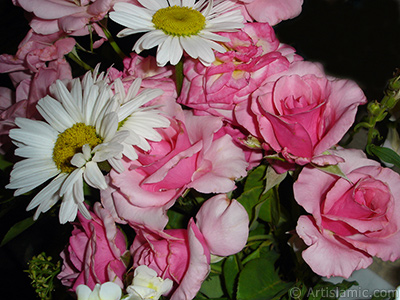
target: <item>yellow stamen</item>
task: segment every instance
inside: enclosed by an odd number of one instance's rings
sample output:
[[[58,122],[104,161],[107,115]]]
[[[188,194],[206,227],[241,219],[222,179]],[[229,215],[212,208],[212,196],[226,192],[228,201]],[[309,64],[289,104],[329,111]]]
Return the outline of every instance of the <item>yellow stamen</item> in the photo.
[[[198,34],[201,30],[205,27],[206,21],[205,17],[198,11],[192,8],[186,7],[174,6],[164,8],[157,11],[153,16],[152,21],[154,24],[156,29],[162,30],[165,34],[175,36],[189,36]]]
[[[59,134],[53,150],[53,159],[56,165],[61,172],[69,173],[73,171],[75,168],[70,162],[73,156],[77,153],[82,151],[82,145],[88,144],[92,148],[98,145],[104,141],[99,137],[96,133],[95,127],[87,125],[83,123],[77,123],[63,132]]]

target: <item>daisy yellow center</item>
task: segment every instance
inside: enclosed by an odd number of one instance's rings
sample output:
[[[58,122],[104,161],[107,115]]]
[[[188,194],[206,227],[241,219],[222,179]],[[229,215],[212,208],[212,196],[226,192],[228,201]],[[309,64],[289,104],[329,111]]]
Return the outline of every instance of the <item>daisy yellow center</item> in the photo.
[[[73,171],[75,168],[70,162],[73,156],[77,153],[82,151],[83,145],[88,144],[92,148],[102,143],[102,140],[96,133],[95,127],[87,125],[83,123],[77,123],[63,132],[59,134],[53,150],[53,159],[56,165],[61,172],[69,173]]]
[[[154,24],[156,29],[162,30],[165,34],[175,36],[189,36],[198,34],[201,30],[205,27],[206,21],[205,17],[198,11],[192,8],[188,7],[181,7],[176,5],[172,6],[158,10],[153,16],[152,21]]]

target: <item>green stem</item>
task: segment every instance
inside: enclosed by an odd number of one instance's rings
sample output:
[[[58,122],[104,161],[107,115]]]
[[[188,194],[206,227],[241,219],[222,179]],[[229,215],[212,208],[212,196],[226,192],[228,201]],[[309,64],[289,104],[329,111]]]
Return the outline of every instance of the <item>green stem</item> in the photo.
[[[271,238],[271,236],[269,235],[253,235],[255,236],[251,236],[248,238],[248,242],[260,240],[267,240]]]
[[[183,83],[183,77],[184,79],[183,70],[183,57],[179,62],[179,63],[175,65],[175,75],[177,91],[178,96],[180,95]]]
[[[107,38],[109,43],[114,50],[119,56],[122,59],[126,58],[126,56],[115,41],[112,35],[106,27],[102,26],[103,31],[105,34]]]
[[[83,68],[88,71],[93,71],[93,68],[81,60],[81,59],[71,52],[69,54],[68,52],[68,57],[76,63]]]

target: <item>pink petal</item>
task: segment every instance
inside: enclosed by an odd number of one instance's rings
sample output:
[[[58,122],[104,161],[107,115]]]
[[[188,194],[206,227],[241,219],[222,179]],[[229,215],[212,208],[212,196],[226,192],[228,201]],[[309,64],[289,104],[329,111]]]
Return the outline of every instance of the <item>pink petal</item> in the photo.
[[[301,216],[298,221],[298,224],[296,228],[297,233],[309,247],[305,250],[302,253],[303,258],[315,273],[325,277],[338,276],[346,278],[350,277],[353,271],[364,268],[367,268],[373,261],[372,257],[366,253],[354,248],[349,244],[347,242],[337,238],[328,231],[322,229],[321,233],[310,216]]]
[[[222,256],[228,256],[236,253],[242,250],[247,241],[249,228],[249,220],[247,212],[241,204],[235,200],[229,200],[225,194],[220,194],[209,199],[202,205],[196,216],[196,223],[204,237],[210,252],[215,255]]]

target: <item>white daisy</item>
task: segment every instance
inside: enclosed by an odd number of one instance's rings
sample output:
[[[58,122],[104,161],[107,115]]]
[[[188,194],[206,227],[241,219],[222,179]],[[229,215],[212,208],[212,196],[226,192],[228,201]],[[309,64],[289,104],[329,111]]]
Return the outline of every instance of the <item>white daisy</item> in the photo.
[[[104,74],[97,75],[97,68],[92,75],[89,71],[82,80],[75,79],[65,84],[59,80],[50,88],[53,98],[49,95],[38,101],[37,108],[45,121],[39,121],[22,118],[16,118],[16,125],[20,127],[10,130],[10,137],[17,146],[15,154],[24,158],[15,164],[11,174],[10,183],[5,187],[16,190],[15,195],[21,195],[52,179],[32,200],[28,206],[27,211],[37,207],[34,219],[38,219],[39,213],[47,211],[62,198],[59,216],[60,224],[75,220],[78,209],[88,219],[91,215],[84,204],[83,181],[94,188],[103,189],[108,188],[105,179],[99,167],[99,163],[107,162],[118,171],[123,171],[121,159],[125,147],[123,143],[130,135],[129,131],[121,130],[119,122],[121,111],[127,116],[133,113],[138,107],[134,106],[128,107],[129,101],[122,107],[114,95],[110,86],[103,80]]]
[[[213,0],[138,0],[142,7],[129,3],[119,2],[114,5],[114,11],[110,13],[110,19],[128,28],[118,33],[119,37],[146,32],[134,45],[133,50],[139,53],[143,50],[158,46],[156,59],[159,66],[164,66],[169,62],[175,66],[180,60],[184,51],[193,58],[198,59],[205,65],[210,65],[215,59],[213,49],[219,52],[225,52],[225,48],[216,42],[229,42],[229,38],[223,37],[215,33],[234,31],[243,27],[244,19],[239,9],[235,9],[235,5],[233,1]]]
[[[134,160],[138,157],[134,147],[135,146],[145,151],[149,151],[151,147],[148,141],[153,141],[157,142],[162,140],[162,136],[154,128],[159,128],[168,127],[170,124],[169,120],[161,115],[159,110],[154,106],[142,107],[143,105],[163,94],[162,89],[144,89],[139,93],[142,80],[139,78],[135,79],[126,93],[122,82],[119,78],[114,81],[114,86],[116,97],[119,101],[121,107],[118,113],[118,118],[120,126],[120,130],[125,130],[129,132],[129,135],[123,143],[124,148],[123,153],[129,159]]]

